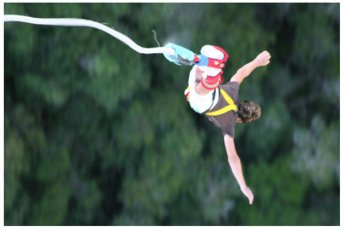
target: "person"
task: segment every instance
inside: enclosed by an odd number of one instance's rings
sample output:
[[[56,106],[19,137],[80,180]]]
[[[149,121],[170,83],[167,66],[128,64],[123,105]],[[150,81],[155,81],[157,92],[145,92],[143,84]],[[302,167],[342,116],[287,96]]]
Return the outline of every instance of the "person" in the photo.
[[[257,103],[247,100],[240,102],[238,96],[239,88],[242,83],[257,67],[269,65],[271,56],[268,51],[264,51],[259,54],[251,61],[240,68],[231,78],[227,83],[223,84],[223,69],[229,56],[223,49],[217,46],[206,45],[201,48],[201,55],[207,57],[207,65],[200,65],[199,60],[193,60],[198,64],[193,65],[189,75],[188,87],[184,93],[192,109],[196,112],[204,115],[214,124],[221,129],[223,135],[224,143],[230,167],[233,174],[242,192],[248,198],[250,206],[254,200],[253,192],[247,184],[243,174],[242,165],[235,146],[234,139],[234,128],[237,123],[247,123],[258,119],[261,115],[261,108]]]

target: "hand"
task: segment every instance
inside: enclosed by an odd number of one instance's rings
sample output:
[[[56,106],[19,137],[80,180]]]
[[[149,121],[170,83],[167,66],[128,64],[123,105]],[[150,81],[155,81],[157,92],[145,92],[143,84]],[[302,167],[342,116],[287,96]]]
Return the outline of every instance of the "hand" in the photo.
[[[264,51],[260,53],[256,58],[257,59],[255,59],[258,66],[265,66],[269,64],[270,62],[271,55],[270,54],[268,51]]]
[[[248,198],[250,206],[251,205],[252,205],[254,198],[254,196],[251,190],[248,186],[245,186],[241,188],[242,193]]]

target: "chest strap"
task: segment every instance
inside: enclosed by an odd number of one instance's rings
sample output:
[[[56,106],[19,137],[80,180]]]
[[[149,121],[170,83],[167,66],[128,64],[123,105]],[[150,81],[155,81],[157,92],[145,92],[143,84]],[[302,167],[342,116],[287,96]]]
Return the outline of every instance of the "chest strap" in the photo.
[[[221,115],[230,111],[237,111],[237,106],[234,102],[232,98],[222,89],[220,89],[220,91],[225,100],[228,104],[228,105],[218,110],[211,112],[207,112],[206,115],[209,116],[217,116]]]

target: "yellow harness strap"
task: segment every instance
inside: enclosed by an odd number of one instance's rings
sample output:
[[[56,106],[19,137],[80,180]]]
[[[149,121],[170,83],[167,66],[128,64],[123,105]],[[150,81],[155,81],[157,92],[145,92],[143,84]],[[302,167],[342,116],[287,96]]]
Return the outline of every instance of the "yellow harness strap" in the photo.
[[[211,112],[207,112],[206,115],[209,116],[218,116],[230,111],[235,110],[233,111],[237,111],[237,107],[236,105],[230,96],[222,89],[220,89],[220,91],[225,100],[228,104],[228,105],[218,110]]]

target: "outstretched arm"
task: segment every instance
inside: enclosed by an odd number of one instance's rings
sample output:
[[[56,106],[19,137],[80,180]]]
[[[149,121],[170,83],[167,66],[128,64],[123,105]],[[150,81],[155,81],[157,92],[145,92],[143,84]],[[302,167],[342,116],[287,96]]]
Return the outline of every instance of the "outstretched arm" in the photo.
[[[240,187],[242,192],[248,199],[250,204],[252,204],[254,199],[254,196],[251,190],[247,185],[243,175],[242,169],[241,162],[236,150],[233,137],[229,135],[225,134],[224,137],[224,141],[230,167],[234,176]]]
[[[264,66],[268,65],[270,61],[270,57],[271,57],[270,53],[266,51],[263,51],[253,60],[242,67],[237,71],[235,75],[234,74],[230,81],[234,81],[239,83],[240,84],[241,84],[243,80],[253,72],[257,67]]]

